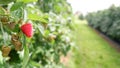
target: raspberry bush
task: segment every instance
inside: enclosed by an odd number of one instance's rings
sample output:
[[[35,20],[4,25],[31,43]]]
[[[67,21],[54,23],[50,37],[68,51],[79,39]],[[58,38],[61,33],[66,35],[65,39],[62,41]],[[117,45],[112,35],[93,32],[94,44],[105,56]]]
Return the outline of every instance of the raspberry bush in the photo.
[[[2,68],[6,68],[10,67],[15,68],[34,68],[32,67],[39,68],[52,68],[60,65],[60,58],[62,55],[66,55],[67,53],[70,49],[71,44],[70,33],[72,25],[71,24],[71,20],[72,14],[70,5],[65,1],[67,0],[5,0],[0,2],[0,45],[1,50],[0,51],[0,67]]]

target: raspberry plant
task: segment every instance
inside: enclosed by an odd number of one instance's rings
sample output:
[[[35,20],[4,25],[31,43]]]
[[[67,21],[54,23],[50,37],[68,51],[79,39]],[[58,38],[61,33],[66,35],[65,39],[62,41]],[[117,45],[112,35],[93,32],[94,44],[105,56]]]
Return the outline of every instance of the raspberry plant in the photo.
[[[120,15],[120,11],[119,13],[120,9],[120,6],[116,7],[118,6],[112,5],[110,6],[112,7],[107,8],[109,9],[99,11],[97,12],[92,12],[87,15],[86,14],[86,18],[89,24],[90,25],[94,28],[98,30],[112,39],[119,43],[120,41],[120,27],[119,29],[120,23],[120,19],[119,21]]]
[[[34,68],[32,67],[38,68],[42,67],[45,68],[54,67],[60,64],[60,58],[62,55],[66,55],[69,50],[71,45],[70,34],[69,34],[71,30],[71,18],[72,14],[70,5],[65,1],[67,0],[7,0],[3,1],[0,1],[0,30],[0,45],[1,49],[0,54],[0,66],[4,68],[12,67],[13,68]],[[64,5],[64,9],[63,7]]]

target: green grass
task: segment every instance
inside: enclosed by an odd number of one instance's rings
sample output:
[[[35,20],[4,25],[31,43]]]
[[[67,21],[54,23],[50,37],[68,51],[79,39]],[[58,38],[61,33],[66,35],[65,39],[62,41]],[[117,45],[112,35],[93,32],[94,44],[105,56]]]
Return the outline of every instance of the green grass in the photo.
[[[75,30],[73,32],[74,37],[73,40],[75,40],[75,45],[72,51],[71,52],[72,55],[70,59],[70,68],[120,68],[120,53],[119,53],[113,48],[102,38],[97,34],[89,27],[88,26],[86,22],[84,21],[76,21],[75,24]]]

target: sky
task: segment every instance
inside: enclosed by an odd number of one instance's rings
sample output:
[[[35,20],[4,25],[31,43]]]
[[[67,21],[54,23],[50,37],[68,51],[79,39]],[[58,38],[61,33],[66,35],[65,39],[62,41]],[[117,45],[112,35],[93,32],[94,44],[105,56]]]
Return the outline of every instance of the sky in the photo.
[[[66,0],[71,4],[73,11],[74,14],[76,11],[80,11],[81,13],[85,15],[89,12],[92,12],[105,9],[109,8],[113,3],[115,6],[119,6],[120,4],[120,0]]]

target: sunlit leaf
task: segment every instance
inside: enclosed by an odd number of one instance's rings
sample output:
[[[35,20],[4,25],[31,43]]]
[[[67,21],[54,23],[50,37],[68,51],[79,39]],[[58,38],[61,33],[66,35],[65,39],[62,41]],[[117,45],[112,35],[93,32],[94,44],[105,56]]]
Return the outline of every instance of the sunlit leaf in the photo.
[[[4,15],[6,12],[4,8],[0,7],[0,15]]]
[[[38,15],[34,14],[28,14],[28,18],[32,20],[37,20],[42,22],[43,23],[47,23],[48,21]]]
[[[16,0],[19,2],[29,3],[30,2],[37,2],[39,0]]]
[[[10,7],[10,11],[14,11],[22,7],[23,7],[23,3],[22,2],[18,2],[14,4],[13,4],[11,8]]]
[[[41,66],[41,64],[33,61],[30,61],[30,64],[34,66],[39,67]]]
[[[0,64],[3,64],[3,60],[2,53],[0,50]]]

